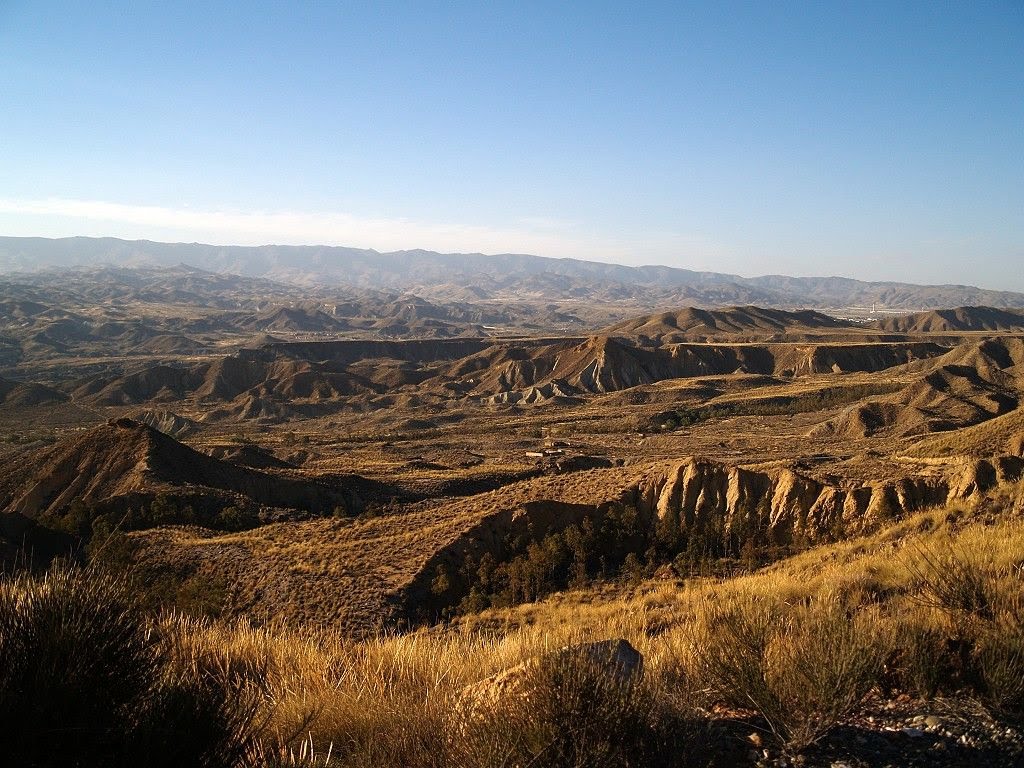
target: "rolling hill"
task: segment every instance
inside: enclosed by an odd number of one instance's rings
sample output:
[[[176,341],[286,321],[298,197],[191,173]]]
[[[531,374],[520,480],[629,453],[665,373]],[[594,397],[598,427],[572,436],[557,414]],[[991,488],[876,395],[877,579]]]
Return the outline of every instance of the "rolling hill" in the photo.
[[[625,336],[655,343],[711,340],[724,340],[730,337],[740,337],[744,339],[765,338],[773,335],[827,329],[850,329],[857,326],[811,310],[792,312],[754,306],[737,306],[718,309],[704,309],[693,307],[637,317],[608,327],[601,332],[613,336]]]
[[[853,405],[837,417],[815,428],[819,434],[832,434],[853,438],[885,433],[907,436],[956,430],[978,424],[1014,411],[1018,407],[1024,388],[1024,339],[1010,337],[989,339],[975,343],[965,343],[936,358],[908,363],[903,370],[919,373],[919,378],[891,395]]]
[[[880,320],[873,324],[876,328],[886,331],[904,333],[938,333],[984,331],[1024,332],[1024,312],[984,306],[962,306],[951,309],[942,309],[916,313]]]
[[[121,513],[152,502],[158,495],[173,499],[180,505],[192,505],[200,514],[205,510],[215,512],[233,505],[256,512],[262,509],[290,510],[301,517],[311,514],[329,514],[337,506],[348,509],[354,497],[345,489],[314,481],[276,476],[209,457],[142,423],[122,417],[24,456],[17,456],[0,461],[0,514],[16,514],[33,520],[65,514],[76,503]]]

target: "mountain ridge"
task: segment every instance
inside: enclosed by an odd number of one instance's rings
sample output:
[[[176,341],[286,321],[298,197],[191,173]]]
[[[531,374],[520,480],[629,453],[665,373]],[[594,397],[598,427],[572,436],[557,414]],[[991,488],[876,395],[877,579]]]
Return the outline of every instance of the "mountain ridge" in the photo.
[[[421,249],[387,252],[341,246],[231,246],[79,237],[59,239],[0,237],[0,272],[114,264],[125,266],[177,266],[184,263],[201,264],[212,272],[226,272],[302,285],[347,284],[358,287],[410,291],[431,299],[465,298],[468,286],[479,299],[497,299],[512,295],[604,301],[632,301],[650,306],[695,304],[709,306],[758,304],[779,307],[821,307],[880,306],[891,309],[918,310],[958,306],[1024,307],[1024,293],[986,289],[965,285],[921,285],[888,281],[865,281],[844,277],[793,277],[779,274],[751,277],[657,265],[631,266],[565,258],[551,258],[526,254],[443,254]]]

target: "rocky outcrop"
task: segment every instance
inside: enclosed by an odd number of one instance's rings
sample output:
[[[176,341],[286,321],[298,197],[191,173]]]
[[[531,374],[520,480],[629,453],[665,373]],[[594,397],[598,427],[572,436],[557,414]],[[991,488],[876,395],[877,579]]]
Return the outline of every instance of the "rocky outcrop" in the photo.
[[[578,391],[563,381],[556,380],[537,386],[531,387],[518,391],[504,391],[484,400],[492,404],[514,404],[519,403],[532,405],[550,402],[578,402]]]
[[[1016,482],[1024,475],[1024,459],[1012,455],[952,464],[939,471],[888,481],[865,482],[849,481],[826,482],[802,474],[791,468],[750,469],[699,458],[689,459],[668,470],[650,474],[639,483],[636,497],[639,510],[678,528],[682,535],[699,534],[723,541],[756,536],[778,544],[789,544],[795,540],[824,541],[874,530],[886,522],[926,508],[968,499],[1003,483]]]
[[[252,444],[221,444],[212,446],[206,450],[206,453],[216,459],[234,464],[257,469],[291,469],[295,466],[280,459],[268,450]]]
[[[183,438],[197,431],[201,427],[198,423],[171,411],[165,410],[146,409],[132,415],[132,419],[148,426],[174,438]]]
[[[631,685],[643,676],[643,656],[625,638],[570,645],[544,655],[533,658],[465,687],[460,696],[462,721],[495,714],[505,708],[529,703],[530,697],[536,685],[544,685],[544,670],[566,669],[579,666],[584,674],[595,675],[613,685]]]
[[[663,535],[675,531],[679,543],[707,555],[739,552],[746,542],[777,546],[834,541],[844,537],[867,534],[912,513],[974,498],[1001,484],[1017,482],[1024,476],[1024,459],[1012,456],[918,464],[918,473],[888,480],[868,481],[813,477],[792,466],[742,467],[695,456],[676,463],[654,465],[638,476],[626,468],[592,469],[593,497],[587,504],[556,500],[557,485],[524,487],[522,500],[482,514],[423,559],[414,577],[394,595],[395,614],[413,622],[431,621],[464,597],[471,584],[453,584],[438,592],[435,580],[439,574],[454,574],[467,561],[479,561],[486,554],[499,564],[525,552],[528,544],[587,520],[597,526],[611,510],[634,507],[651,534]]]
[[[985,492],[1000,485],[1018,482],[1024,477],[1024,458],[1013,455],[1006,455],[985,459],[966,459],[961,463],[959,472],[954,477],[950,487],[950,500],[966,499]]]

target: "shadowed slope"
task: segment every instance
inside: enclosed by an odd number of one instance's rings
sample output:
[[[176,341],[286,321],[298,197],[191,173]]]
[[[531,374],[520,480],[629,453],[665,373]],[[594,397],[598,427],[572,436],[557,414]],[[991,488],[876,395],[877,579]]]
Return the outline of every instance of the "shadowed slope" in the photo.
[[[921,378],[889,396],[857,404],[815,429],[816,434],[862,437],[880,433],[908,436],[962,428],[1005,414],[1017,408],[1024,386],[1024,340],[1015,337],[964,344],[933,360],[910,363],[903,370],[921,373]]]
[[[315,513],[327,513],[337,505],[348,508],[351,496],[342,489],[308,481],[272,475],[224,462],[203,454],[144,424],[120,418],[26,456],[17,456],[0,464],[0,509],[33,518],[64,511],[77,502],[117,509],[152,499],[160,492],[205,507],[222,508],[230,504],[291,509]]]
[[[59,403],[68,401],[68,396],[49,387],[36,383],[25,383],[13,381],[0,377],[0,404],[19,406],[30,406]]]

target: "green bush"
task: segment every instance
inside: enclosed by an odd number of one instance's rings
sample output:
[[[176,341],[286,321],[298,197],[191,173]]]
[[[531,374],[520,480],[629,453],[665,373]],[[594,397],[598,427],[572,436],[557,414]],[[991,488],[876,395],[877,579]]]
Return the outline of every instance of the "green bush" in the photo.
[[[638,580],[648,569],[649,563],[643,564],[638,553],[652,551],[648,526],[634,505],[611,504],[593,516],[532,541],[525,537],[505,540],[503,548],[507,555],[502,563],[489,553],[484,553],[477,559],[470,553],[457,569],[441,565],[435,570],[430,586],[431,594],[448,602],[453,610],[464,613],[475,612],[490,606],[500,607],[533,601],[570,586],[582,586],[593,580],[621,576]]]
[[[226,531],[240,531],[249,529],[255,527],[259,522],[256,515],[248,511],[239,508],[235,506],[229,506],[218,513],[214,526]]]

